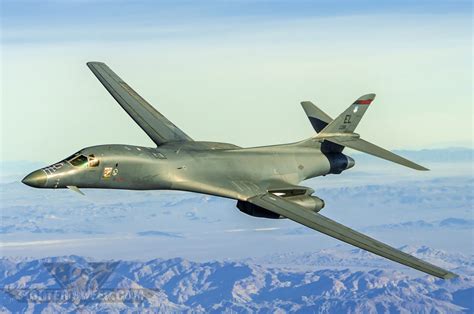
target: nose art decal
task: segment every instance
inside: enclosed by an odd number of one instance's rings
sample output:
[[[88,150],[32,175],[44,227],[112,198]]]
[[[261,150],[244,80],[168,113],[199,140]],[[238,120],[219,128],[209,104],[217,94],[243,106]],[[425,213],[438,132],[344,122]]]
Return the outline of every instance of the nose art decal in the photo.
[[[107,179],[111,177],[112,171],[113,168],[111,167],[105,167],[103,171],[103,173],[102,177],[105,179]]]

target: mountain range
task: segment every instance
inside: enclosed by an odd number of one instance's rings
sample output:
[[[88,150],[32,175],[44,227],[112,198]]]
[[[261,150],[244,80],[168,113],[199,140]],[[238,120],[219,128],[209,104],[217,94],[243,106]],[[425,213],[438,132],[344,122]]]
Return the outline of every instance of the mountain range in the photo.
[[[411,251],[418,256],[426,258],[433,257],[447,265],[465,265],[470,274],[462,273],[460,277],[450,280],[443,280],[418,273],[414,276],[389,267],[391,263],[363,251],[340,253],[335,249],[313,255],[313,269],[299,269],[294,267],[293,262],[306,263],[307,256],[277,257],[268,264],[263,260],[194,262],[180,258],[143,261],[118,260],[98,261],[78,256],[53,257],[40,259],[10,258],[0,259],[0,309],[4,314],[29,311],[62,312],[78,311],[93,312],[139,311],[144,308],[148,311],[167,313],[172,312],[215,313],[282,313],[286,312],[305,313],[309,312],[326,313],[474,313],[474,278],[472,256],[453,255],[426,247],[403,247],[404,251]],[[365,258],[370,266],[360,270],[344,266],[358,263]],[[341,267],[327,266],[335,261]],[[379,259],[378,264],[370,262]]]

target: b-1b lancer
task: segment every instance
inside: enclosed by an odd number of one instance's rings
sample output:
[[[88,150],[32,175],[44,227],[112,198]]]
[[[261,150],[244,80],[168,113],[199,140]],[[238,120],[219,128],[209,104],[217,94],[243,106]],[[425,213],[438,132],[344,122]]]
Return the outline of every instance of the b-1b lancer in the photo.
[[[151,139],[158,147],[143,147],[128,145],[103,145],[88,147],[55,164],[35,171],[24,178],[22,182],[35,188],[68,188],[82,194],[81,188],[148,190],[179,190],[208,194],[237,200],[237,207],[243,212],[251,216],[269,218],[287,218],[320,232],[378,255],[440,278],[448,279],[457,276],[451,272],[421,260],[340,224],[320,214],[325,202],[313,194],[313,189],[299,185],[303,180],[330,174],[339,174],[355,165],[354,159],[342,153],[346,147],[370,154],[416,170],[429,170],[417,164],[364,140],[354,132],[364,114],[374,99],[376,94],[368,94],[359,98],[342,113],[334,119],[310,102],[306,101],[301,104],[316,133],[313,137],[295,143],[249,148],[242,148],[232,144],[200,141],[195,141],[156,110],[105,64],[100,62],[88,62],[88,67],[120,105]]]

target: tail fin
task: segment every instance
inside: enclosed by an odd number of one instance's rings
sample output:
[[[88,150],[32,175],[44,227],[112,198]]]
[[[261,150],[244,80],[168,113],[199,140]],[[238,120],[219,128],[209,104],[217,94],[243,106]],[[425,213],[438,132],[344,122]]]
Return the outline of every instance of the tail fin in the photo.
[[[330,116],[325,113],[311,102],[309,101],[302,101],[301,104],[312,125],[316,132],[321,132],[329,123],[333,121],[333,120]]]
[[[430,170],[426,168],[360,138],[359,134],[353,133],[371,103],[375,99],[375,94],[368,94],[359,98],[341,114],[337,118],[333,120],[325,113],[310,102],[303,102],[301,103],[313,126],[318,134],[311,139],[311,141],[319,141],[321,144],[321,149],[324,153],[333,152],[341,152],[344,147],[347,147],[376,156],[413,169],[420,170]]]
[[[309,101],[302,101],[301,104],[313,127],[316,132],[320,132],[329,124],[334,120],[328,115]],[[324,153],[339,153],[343,151],[344,147],[328,141],[323,140],[321,144],[321,151]]]
[[[341,114],[324,128],[321,133],[331,134],[338,133],[353,133],[368,108],[368,107],[375,97],[375,94],[368,94],[359,98]]]

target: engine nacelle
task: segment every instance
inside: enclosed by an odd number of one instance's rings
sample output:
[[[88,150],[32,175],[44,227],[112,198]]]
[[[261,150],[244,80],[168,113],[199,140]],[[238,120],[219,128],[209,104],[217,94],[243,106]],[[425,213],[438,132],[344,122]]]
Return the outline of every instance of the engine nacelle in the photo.
[[[258,206],[251,203],[239,200],[237,203],[237,208],[242,212],[251,216],[256,217],[275,219],[285,218],[280,215],[266,209]]]
[[[275,219],[287,218],[266,209],[248,202],[238,200],[237,204],[237,208],[242,212],[251,216],[256,217]],[[288,196],[282,197],[287,201],[297,204],[303,207],[308,210],[315,212],[319,212],[325,205],[324,201],[316,196],[304,195],[298,195],[296,196]]]
[[[325,202],[321,199],[315,196],[305,195],[302,195],[298,196],[293,196],[285,197],[284,199],[291,202],[295,203],[305,208],[314,212],[319,212],[325,206]]]
[[[335,174],[339,174],[343,171],[353,167],[355,164],[355,160],[350,157],[341,153],[325,153],[324,155],[327,157],[330,164],[330,168],[329,173]]]

